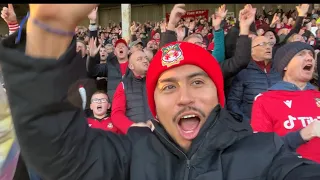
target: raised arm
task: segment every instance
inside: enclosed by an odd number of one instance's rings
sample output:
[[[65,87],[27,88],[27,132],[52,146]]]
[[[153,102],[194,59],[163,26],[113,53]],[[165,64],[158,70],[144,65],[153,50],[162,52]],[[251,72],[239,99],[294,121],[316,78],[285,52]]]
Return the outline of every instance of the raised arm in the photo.
[[[98,38],[98,26],[96,21],[97,17],[97,15],[98,7],[97,7],[93,9],[88,16],[89,22],[90,20],[89,31],[90,35],[89,36],[90,38],[94,37],[92,38]],[[96,44],[98,45],[98,41]]]
[[[176,26],[180,20],[182,15],[184,15],[186,12],[185,8],[185,4],[176,4],[171,11],[169,21],[167,25],[167,30],[163,33],[161,34],[160,38],[160,43],[159,47],[161,47],[169,43],[177,41],[177,37],[175,31]]]
[[[7,23],[9,30],[9,35],[13,33],[19,29],[20,28],[18,22],[14,9],[13,5],[12,4],[8,4],[8,7],[3,7],[1,12],[1,16],[6,23]]]
[[[211,19],[213,28],[214,40],[214,44],[215,46],[213,52],[212,50],[212,55],[219,61],[217,62],[221,62],[225,60],[225,50],[224,35],[223,26],[221,26],[222,21],[224,20],[228,11],[227,9],[226,11],[226,5],[222,5],[215,14],[213,14]]]
[[[131,144],[126,137],[103,131],[89,128],[83,111],[69,102],[67,96],[69,88],[79,79],[76,59],[76,41],[73,35],[59,35],[41,28],[34,23],[35,19],[42,24],[46,24],[49,28],[72,33],[77,25],[97,4],[31,4],[30,9],[30,18],[27,25],[27,31],[22,32],[21,43],[14,45],[17,32],[1,42],[0,46],[1,64],[7,89],[9,102],[16,132],[21,148],[21,152],[27,164],[45,179],[58,179],[62,180],[79,179],[87,180],[98,179],[117,179],[121,180],[128,179],[128,172],[131,149]]]
[[[246,5],[246,7],[242,10],[241,10],[239,14],[240,18],[240,36],[237,41],[235,52],[234,56],[224,61],[220,62],[220,64],[224,77],[225,80],[234,76],[239,73],[242,69],[246,68],[251,59],[251,39],[248,37],[250,25],[253,23],[255,16],[256,10],[254,7],[253,9],[251,5]]]

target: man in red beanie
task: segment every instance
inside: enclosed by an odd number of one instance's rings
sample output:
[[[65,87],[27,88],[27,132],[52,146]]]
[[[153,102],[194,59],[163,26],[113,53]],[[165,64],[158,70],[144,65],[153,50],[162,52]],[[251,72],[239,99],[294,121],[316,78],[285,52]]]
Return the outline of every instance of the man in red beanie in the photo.
[[[99,61],[100,63],[100,56],[98,55],[98,51],[93,51],[95,50],[90,51],[90,55],[88,62],[88,74],[93,77],[106,77],[108,78],[107,85],[107,92],[110,98],[110,102],[112,102],[115,91],[118,85],[121,81],[123,76],[127,73],[129,49],[128,48],[127,42],[123,39],[118,39],[115,44],[115,47],[114,54],[112,53],[108,56],[106,61],[109,63],[102,64],[98,64]],[[96,48],[98,47],[90,46],[90,48]]]
[[[261,133],[253,134],[249,124],[234,116],[224,109],[223,77],[218,63],[211,54],[199,46],[185,42],[169,44],[158,51],[150,65],[146,81],[148,100],[151,111],[156,116],[158,121],[153,121],[152,131],[149,127],[131,127],[126,136],[89,128],[81,108],[73,106],[66,98],[68,88],[77,80],[76,41],[68,32],[73,31],[75,27],[96,5],[92,4],[30,4],[30,16],[26,31],[21,32],[22,40],[15,45],[16,32],[0,43],[0,60],[7,88],[9,102],[16,133],[25,160],[31,166],[45,179],[68,180],[72,179],[91,180],[95,179],[142,180],[156,179],[161,180],[206,180],[217,179],[221,180],[250,179],[282,180],[301,179],[318,180],[320,176],[320,165],[302,158],[287,150],[280,138],[272,133]],[[34,23],[35,19],[46,25],[50,30]],[[53,39],[60,43],[51,43]],[[62,35],[56,32],[67,32]]]

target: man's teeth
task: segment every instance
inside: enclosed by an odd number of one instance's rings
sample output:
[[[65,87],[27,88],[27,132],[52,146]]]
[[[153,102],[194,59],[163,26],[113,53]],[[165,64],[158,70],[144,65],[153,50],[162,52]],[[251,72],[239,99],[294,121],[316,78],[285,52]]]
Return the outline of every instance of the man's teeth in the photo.
[[[184,119],[196,117],[196,115],[187,115],[185,116],[181,117]]]

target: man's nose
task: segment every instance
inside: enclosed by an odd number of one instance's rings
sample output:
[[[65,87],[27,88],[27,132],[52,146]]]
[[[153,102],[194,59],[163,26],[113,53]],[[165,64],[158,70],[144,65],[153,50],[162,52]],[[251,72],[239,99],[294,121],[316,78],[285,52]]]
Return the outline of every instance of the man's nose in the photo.
[[[309,54],[307,54],[306,57],[306,61],[311,62],[314,60],[313,56]]]
[[[190,92],[190,88],[188,88],[185,86],[180,86],[180,95],[179,102],[178,104],[182,106],[189,105],[193,103],[194,103],[194,99],[192,94]]]

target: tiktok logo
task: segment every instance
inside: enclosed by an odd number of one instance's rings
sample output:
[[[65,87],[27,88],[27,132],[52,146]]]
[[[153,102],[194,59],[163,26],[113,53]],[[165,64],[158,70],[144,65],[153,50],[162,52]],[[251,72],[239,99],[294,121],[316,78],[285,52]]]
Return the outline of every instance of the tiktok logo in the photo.
[[[294,117],[290,115],[288,116],[288,120],[284,121],[284,123],[283,124],[285,128],[289,130],[294,128],[295,127],[295,123],[298,119],[299,120],[298,122],[300,121],[302,126],[305,127],[314,121],[316,121],[316,120],[320,121],[320,116],[314,117],[316,118],[310,117]]]

